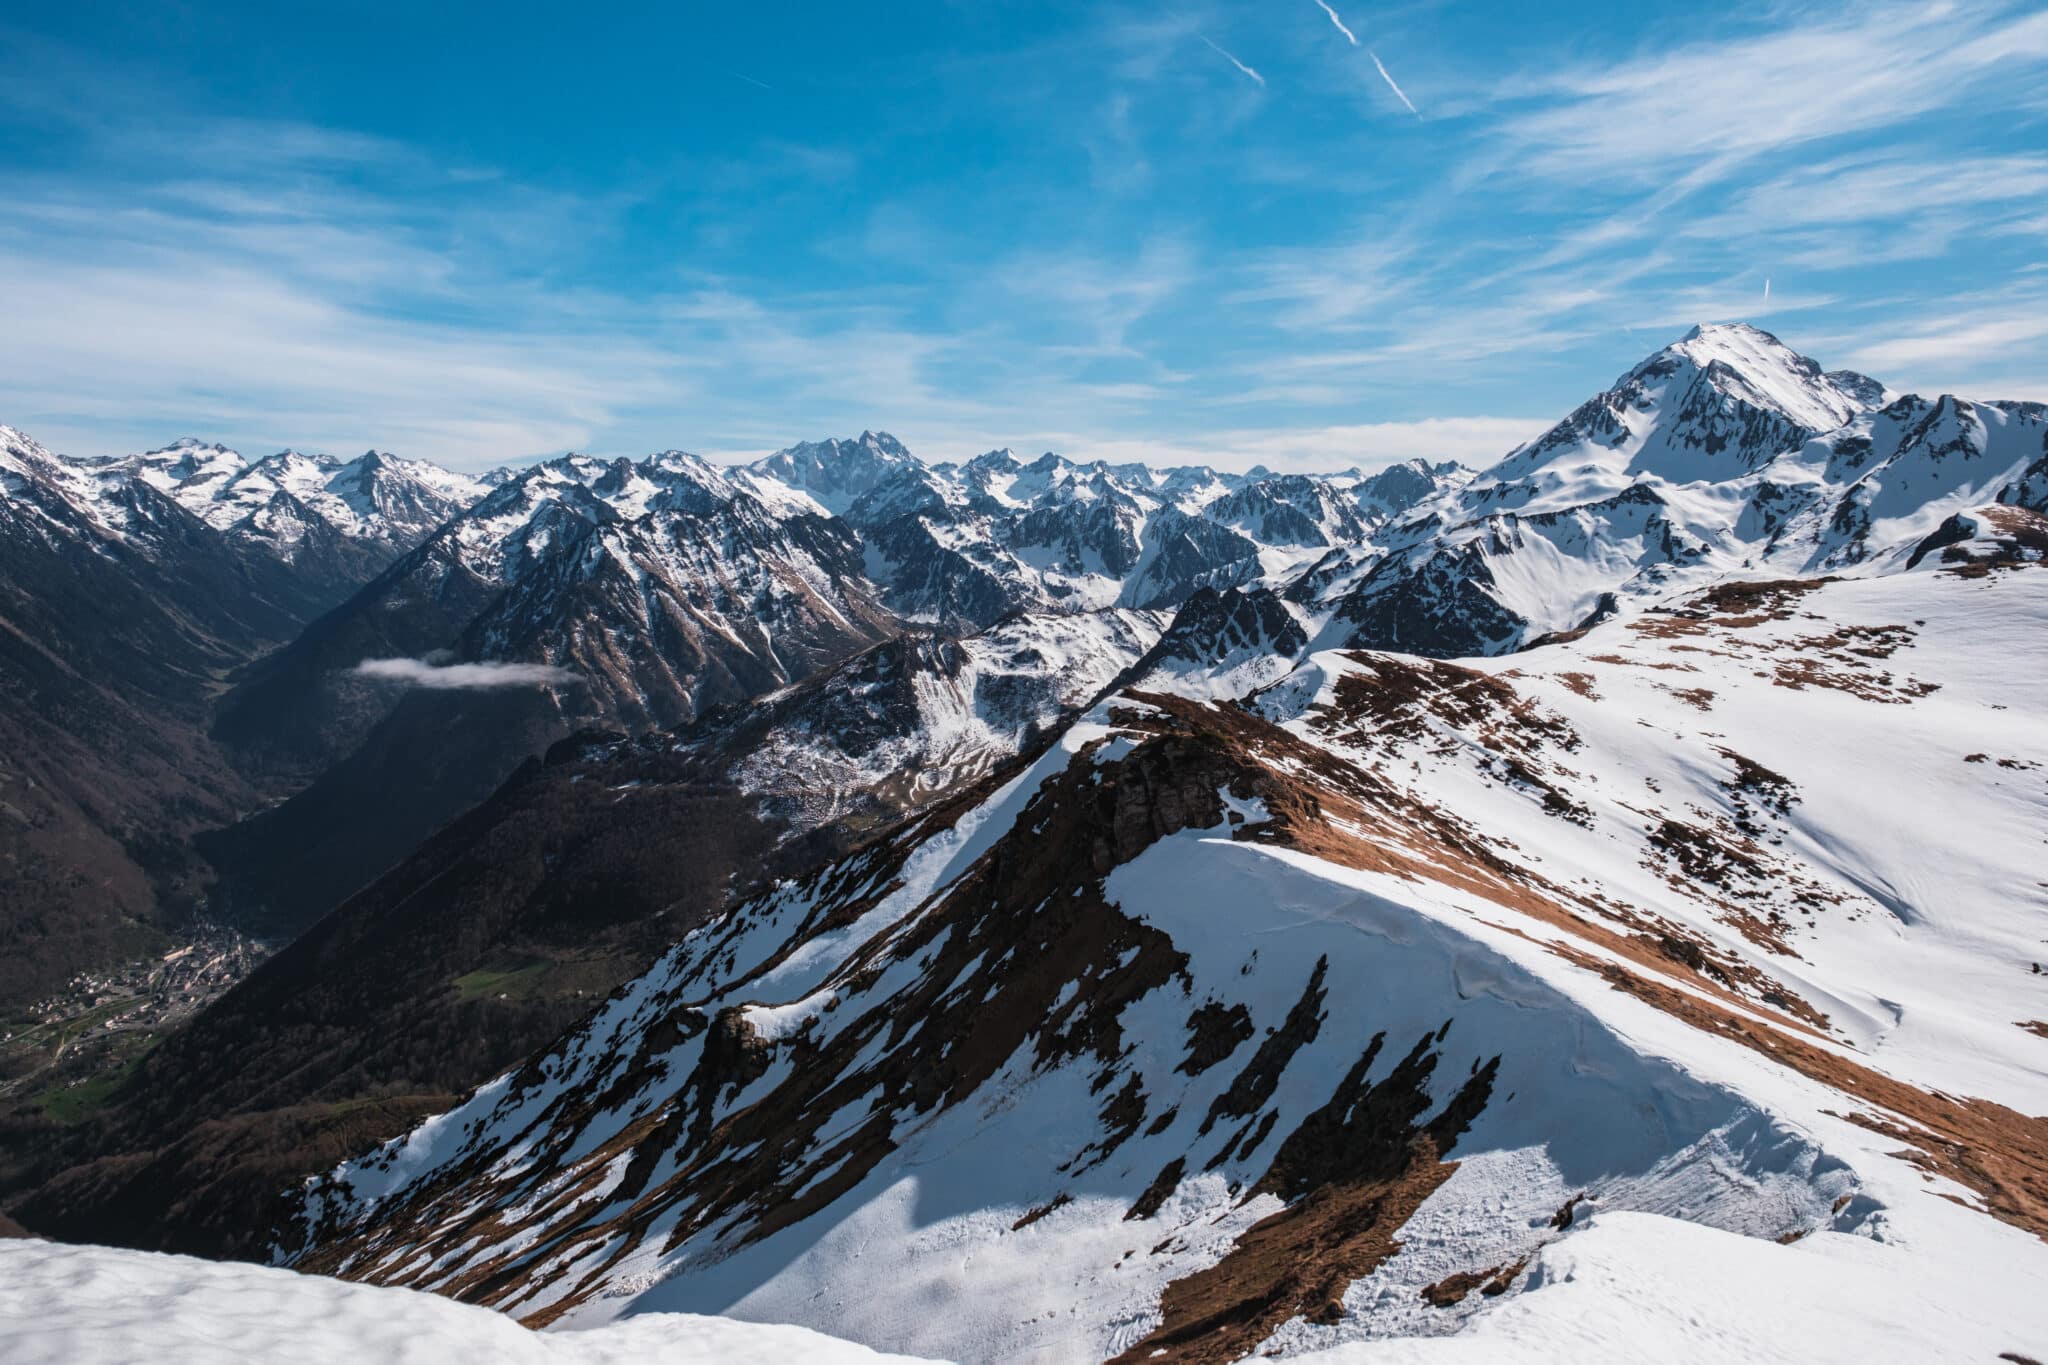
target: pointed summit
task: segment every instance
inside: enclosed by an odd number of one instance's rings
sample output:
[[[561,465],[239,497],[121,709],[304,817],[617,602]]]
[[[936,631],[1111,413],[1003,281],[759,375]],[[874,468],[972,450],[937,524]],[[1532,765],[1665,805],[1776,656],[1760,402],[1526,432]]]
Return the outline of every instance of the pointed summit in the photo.
[[[911,458],[909,450],[899,439],[885,431],[864,430],[857,443],[860,446],[888,458],[906,460]]]
[[[1682,361],[1700,369],[1720,392],[1755,408],[1773,411],[1815,434],[1841,426],[1869,406],[1859,391],[1870,381],[1854,387],[1838,386],[1816,361],[1800,354],[1772,334],[1745,322],[1696,325],[1685,337],[1639,365],[1622,383]]]
[[[801,442],[744,467],[754,477],[772,481],[790,490],[805,494],[834,515],[843,515],[853,503],[894,473],[915,463],[914,458],[903,444],[887,432],[863,431],[857,439]]]
[[[1562,496],[1575,502],[1615,493],[1644,477],[1675,483],[1718,481],[1749,472],[1818,435],[1838,429],[1868,410],[1866,385],[1838,385],[1813,361],[1763,330],[1744,323],[1703,324],[1643,360],[1547,432],[1483,474],[1474,487],[1495,489],[1494,510],[1537,509]]]

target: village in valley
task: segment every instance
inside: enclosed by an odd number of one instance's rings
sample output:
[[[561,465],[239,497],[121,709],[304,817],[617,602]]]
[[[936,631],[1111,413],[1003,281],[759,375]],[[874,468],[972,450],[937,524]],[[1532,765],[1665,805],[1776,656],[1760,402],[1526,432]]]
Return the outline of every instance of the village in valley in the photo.
[[[60,992],[36,1001],[0,1024],[0,1101],[9,1108],[28,1101],[63,1121],[77,1121],[95,1109],[160,1037],[242,980],[270,953],[267,945],[234,929],[212,924],[194,925],[180,945],[158,956],[138,959],[114,971],[76,973]]]

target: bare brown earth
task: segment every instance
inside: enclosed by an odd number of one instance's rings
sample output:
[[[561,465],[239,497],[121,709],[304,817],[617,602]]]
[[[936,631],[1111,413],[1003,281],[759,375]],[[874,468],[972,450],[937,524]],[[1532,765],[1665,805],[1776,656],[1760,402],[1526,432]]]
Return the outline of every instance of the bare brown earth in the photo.
[[[1461,1302],[1476,1289],[1485,1297],[1496,1297],[1505,1292],[1528,1263],[1526,1259],[1487,1267],[1476,1271],[1458,1272],[1426,1287],[1421,1292],[1421,1297],[1434,1307],[1451,1307]]]
[[[1944,572],[1971,578],[1984,578],[1994,570],[2015,568],[2048,562],[2048,517],[2029,508],[2012,505],[1993,504],[1976,509],[1970,515],[1991,531],[1988,545],[1976,550],[1965,544],[1951,544],[1943,552]]]
[[[1335,1321],[1343,1290],[1401,1249],[1395,1233],[1456,1169],[1456,1163],[1442,1162],[1426,1139],[1412,1149],[1402,1170],[1392,1177],[1328,1188],[1258,1223],[1241,1236],[1232,1252],[1214,1266],[1170,1285],[1161,1296],[1162,1326],[1113,1360],[1118,1365],[1158,1358],[1182,1362],[1222,1362],[1242,1359],[1277,1325],[1299,1314],[1318,1321]]]
[[[1425,1124],[1418,1121],[1431,1105],[1425,1084],[1435,1065],[1434,1035],[1425,1035],[1383,1081],[1370,1085],[1365,1079],[1385,1040],[1378,1035],[1325,1106],[1309,1116],[1276,1152],[1268,1172],[1247,1194],[1271,1193],[1289,1201],[1287,1207],[1251,1226],[1217,1264],[1171,1283],[1161,1295],[1162,1325],[1116,1359],[1127,1362],[1147,1359],[1162,1348],[1175,1360],[1200,1362],[1237,1360],[1283,1322],[1297,1315],[1324,1322],[1340,1319],[1344,1291],[1401,1248],[1395,1233],[1457,1167],[1441,1159],[1487,1103],[1499,1058],[1476,1070],[1439,1114]]]

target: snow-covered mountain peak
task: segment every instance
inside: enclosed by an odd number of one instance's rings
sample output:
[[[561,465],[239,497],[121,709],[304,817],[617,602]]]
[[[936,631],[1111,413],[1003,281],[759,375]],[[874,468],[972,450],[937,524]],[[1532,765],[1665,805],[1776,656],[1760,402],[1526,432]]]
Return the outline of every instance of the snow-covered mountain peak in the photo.
[[[1617,387],[1681,358],[1697,368],[1723,393],[1754,408],[1773,411],[1816,433],[1843,425],[1868,405],[1860,394],[1836,385],[1817,362],[1791,349],[1773,335],[1746,323],[1696,325],[1685,337],[1632,371]]]
[[[1869,411],[1870,381],[1850,374],[1839,387],[1820,366],[1768,333],[1744,323],[1696,326],[1687,336],[1651,354],[1540,437],[1519,448],[1475,480],[1472,488],[1486,499],[1486,511],[1551,512],[1617,494],[1639,479],[1674,485],[1720,483],[1743,478],[1780,455]]]
[[[250,463],[241,454],[218,442],[211,443],[185,436],[166,446],[134,455],[95,462],[104,481],[116,483],[139,477],[163,492],[171,493],[188,508],[209,496]]]
[[[96,489],[90,477],[85,477],[18,428],[0,424],[0,501],[22,503],[34,509],[39,519],[53,517],[65,522],[103,520],[95,504]]]
[[[251,468],[292,471],[299,470],[317,470],[327,475],[346,467],[343,462],[329,455],[303,452],[293,448],[287,448],[251,462]]]
[[[905,459],[910,458],[910,452],[904,444],[890,433],[864,430],[856,442],[859,446],[887,458]]]
[[[1433,497],[1460,488],[1474,477],[1474,471],[1454,461],[1431,461],[1416,457],[1366,475],[1353,472],[1352,495],[1365,507],[1376,510],[1389,517],[1397,516]]]
[[[288,448],[252,461],[223,444],[184,436],[169,445],[127,456],[53,461],[72,501],[104,527],[118,533],[135,522],[138,484],[178,505],[232,541],[301,569],[314,581],[345,590],[363,582],[481,495],[485,486],[478,480],[429,464],[373,450],[349,462]]]
[[[176,439],[165,446],[141,453],[137,458],[159,465],[174,465],[182,461],[195,468],[209,465],[227,457],[239,462],[246,462],[245,457],[222,443],[188,435]]]
[[[1854,370],[1841,369],[1824,372],[1823,378],[1836,390],[1851,397],[1863,408],[1867,410],[1883,407],[1900,396],[1878,380]]]
[[[49,452],[25,433],[11,426],[0,424],[0,467],[11,467],[18,471],[32,464],[39,465],[48,463],[51,459]]]
[[[989,450],[971,458],[965,462],[964,468],[970,470],[995,469],[1004,469],[1013,470],[1022,468],[1023,463],[1010,447],[1000,447]]]
[[[917,461],[900,441],[886,432],[863,431],[858,438],[801,442],[746,466],[744,471],[760,480],[771,480],[789,491],[806,496],[832,515],[843,515],[857,500],[901,470],[917,467]]]
[[[1904,568],[1937,529],[1985,504],[2048,505],[2048,408],[1895,394],[1866,375],[1823,367],[1753,325],[1703,325],[1644,359],[1545,433],[1462,485],[1422,499],[1374,532],[1372,545],[1329,555],[1287,589],[1289,599],[1331,613],[1322,639],[1452,657],[1512,650],[1615,611],[1660,601],[1682,587],[1754,574],[1886,573]]]

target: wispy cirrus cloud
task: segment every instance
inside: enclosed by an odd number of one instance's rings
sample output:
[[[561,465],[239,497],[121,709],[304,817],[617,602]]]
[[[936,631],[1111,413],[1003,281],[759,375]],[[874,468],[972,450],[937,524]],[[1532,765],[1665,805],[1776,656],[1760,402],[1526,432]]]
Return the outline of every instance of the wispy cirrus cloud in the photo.
[[[1849,10],[1792,11],[1793,21],[1739,36],[1694,41],[1620,62],[1574,65],[1504,84],[1501,94],[1509,103],[1527,99],[1531,107],[1504,120],[1501,130],[1522,173],[1567,176],[1587,174],[1651,176],[1681,162],[1712,168],[1716,180],[1758,155],[1832,137],[1893,127],[1931,112],[1983,96],[1986,83],[2027,84],[2026,68],[2048,57],[2048,12],[1993,5],[1868,5]]]
[[[1015,300],[1052,304],[1092,340],[1077,339],[1052,343],[1055,349],[1065,353],[1087,352],[1134,357],[1140,354],[1130,341],[1133,327],[1183,290],[1195,274],[1195,253],[1186,243],[1170,237],[1148,240],[1129,256],[1115,257],[1091,252],[1027,253],[1004,263],[991,277]]]
[[[2048,339],[2048,290],[2021,286],[2000,302],[1981,301],[1935,317],[1923,317],[1897,334],[1863,344],[1850,351],[1846,363],[1888,378],[1895,386],[1933,393],[1966,388],[1968,376],[1984,373],[1987,356],[2024,356],[2024,348]],[[2009,374],[2009,382],[1990,396],[2048,400],[2048,377],[2036,372]]]

